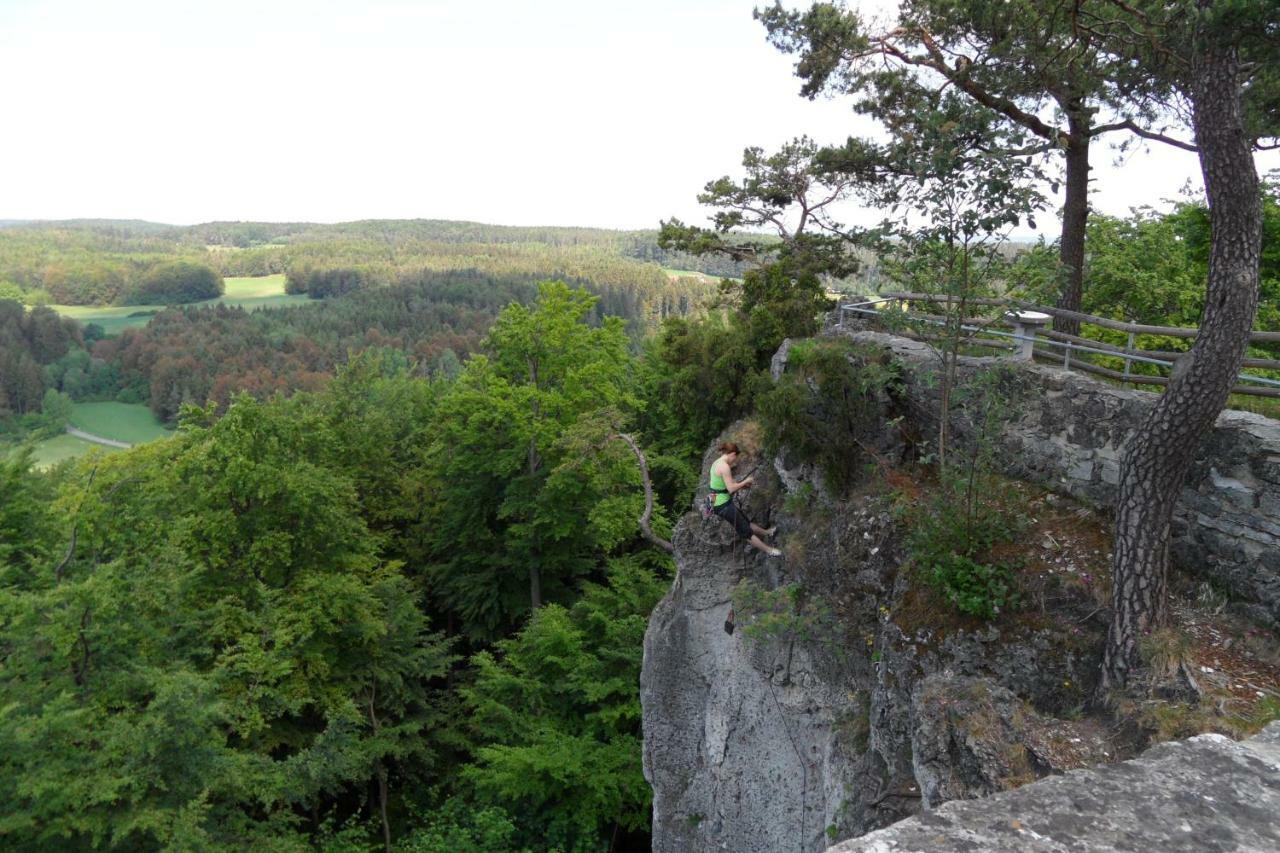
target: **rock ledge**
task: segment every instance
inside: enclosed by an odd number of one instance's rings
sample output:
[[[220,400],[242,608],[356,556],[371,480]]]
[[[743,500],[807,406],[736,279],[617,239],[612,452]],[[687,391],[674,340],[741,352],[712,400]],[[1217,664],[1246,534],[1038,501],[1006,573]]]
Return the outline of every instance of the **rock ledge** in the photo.
[[[1213,733],[1155,747],[1136,759],[1095,769],[1074,771],[984,799],[947,802],[935,810],[829,848],[828,853],[899,853],[935,851],[1031,851],[1049,853],[1088,851],[1260,851],[1280,851],[1280,721],[1253,738],[1239,743]]]

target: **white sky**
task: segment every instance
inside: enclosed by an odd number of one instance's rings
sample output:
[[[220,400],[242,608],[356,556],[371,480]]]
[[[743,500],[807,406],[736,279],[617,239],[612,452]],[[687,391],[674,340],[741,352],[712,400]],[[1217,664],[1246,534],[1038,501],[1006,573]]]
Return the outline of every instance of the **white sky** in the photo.
[[[423,217],[496,223],[651,228],[670,215],[701,222],[695,196],[707,179],[736,171],[745,145],[772,148],[803,132],[824,143],[870,132],[842,101],[800,99],[790,59],[769,46],[750,11],[763,0],[198,0],[0,0],[0,88],[6,121],[0,135],[0,218],[136,218],[180,224],[217,220],[316,221]],[[1195,156],[1160,146],[1130,156],[1124,168],[1111,167],[1112,153],[1096,148],[1094,207],[1115,215],[1174,196],[1189,177],[1199,182]]]

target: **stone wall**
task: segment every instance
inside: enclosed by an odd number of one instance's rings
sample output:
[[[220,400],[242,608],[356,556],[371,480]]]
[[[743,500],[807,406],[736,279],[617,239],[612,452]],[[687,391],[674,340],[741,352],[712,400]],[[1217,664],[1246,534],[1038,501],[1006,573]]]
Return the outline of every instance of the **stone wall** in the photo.
[[[1247,412],[1225,411],[1193,460],[1174,520],[1173,557],[1181,566],[1226,588],[1259,623],[1280,626],[1280,422]],[[1125,441],[1137,429],[1157,394],[1105,385],[1083,374],[1037,364],[1019,363],[1010,385],[1013,399],[1003,455],[1008,475],[1037,483],[1101,507],[1112,506],[1119,480],[1119,464]],[[927,377],[937,359],[924,344],[875,332],[853,333],[854,340],[889,348],[914,369],[909,371],[909,393],[919,425],[925,428],[936,407],[937,384]],[[1005,360],[985,358],[964,358],[963,370],[974,371]],[[775,359],[775,375],[785,367],[786,345]],[[955,431],[963,435],[963,423]]]

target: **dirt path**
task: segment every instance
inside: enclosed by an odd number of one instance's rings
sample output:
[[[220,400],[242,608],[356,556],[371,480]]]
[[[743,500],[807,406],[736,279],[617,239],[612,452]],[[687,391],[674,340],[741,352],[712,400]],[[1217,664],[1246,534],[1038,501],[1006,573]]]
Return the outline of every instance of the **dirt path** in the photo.
[[[96,444],[123,449],[130,449],[133,445],[129,443],[98,436],[68,425],[66,428],[66,432],[71,435]]]

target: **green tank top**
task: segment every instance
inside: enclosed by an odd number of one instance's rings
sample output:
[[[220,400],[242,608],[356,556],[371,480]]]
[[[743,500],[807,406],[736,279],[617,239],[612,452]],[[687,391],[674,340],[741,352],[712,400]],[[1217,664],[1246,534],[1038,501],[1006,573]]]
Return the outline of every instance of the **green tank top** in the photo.
[[[709,478],[709,484],[711,489],[716,495],[713,506],[720,506],[730,501],[731,497],[727,491],[724,479],[716,473],[716,465],[723,460],[723,456],[714,461]]]

